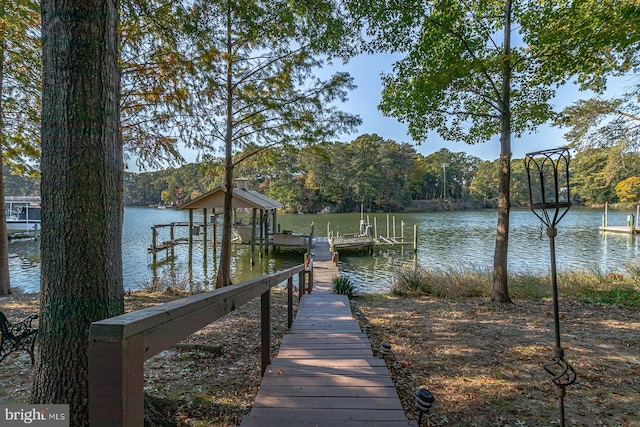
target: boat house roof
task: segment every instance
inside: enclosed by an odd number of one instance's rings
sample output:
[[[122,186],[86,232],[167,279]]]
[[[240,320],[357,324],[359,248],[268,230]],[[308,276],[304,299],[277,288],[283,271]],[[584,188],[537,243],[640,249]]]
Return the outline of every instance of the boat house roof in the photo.
[[[232,208],[253,208],[265,211],[272,211],[282,207],[282,204],[256,191],[240,188],[233,188]],[[224,209],[224,189],[220,187],[205,194],[197,198],[192,201],[181,206],[177,209]]]

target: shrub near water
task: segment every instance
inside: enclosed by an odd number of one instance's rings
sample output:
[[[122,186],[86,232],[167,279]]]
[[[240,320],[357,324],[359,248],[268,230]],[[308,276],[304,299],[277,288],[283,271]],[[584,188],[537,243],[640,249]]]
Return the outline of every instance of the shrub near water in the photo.
[[[351,299],[355,294],[355,286],[349,277],[345,276],[337,276],[332,281],[332,291],[337,294],[344,295]]]
[[[492,274],[490,270],[471,267],[465,268],[435,269],[416,267],[400,268],[396,273],[395,283],[390,293],[397,296],[409,296],[428,295],[441,298],[484,297],[490,297],[492,285]],[[616,273],[606,273],[596,269],[586,271],[566,272],[557,275],[559,292],[562,296],[572,296],[588,302],[610,304],[621,304],[629,306],[640,306],[640,264],[625,265],[626,274]],[[549,274],[525,274],[511,274],[508,279],[509,292],[512,297],[525,300],[551,298],[551,287]]]

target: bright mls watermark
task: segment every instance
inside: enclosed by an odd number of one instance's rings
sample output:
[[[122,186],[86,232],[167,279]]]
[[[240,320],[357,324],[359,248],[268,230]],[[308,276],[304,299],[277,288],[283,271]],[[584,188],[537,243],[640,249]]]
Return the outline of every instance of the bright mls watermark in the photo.
[[[30,404],[12,404],[10,405],[0,405],[0,426],[4,427],[17,426],[32,425],[40,427],[69,427],[69,405],[65,404],[38,405]]]

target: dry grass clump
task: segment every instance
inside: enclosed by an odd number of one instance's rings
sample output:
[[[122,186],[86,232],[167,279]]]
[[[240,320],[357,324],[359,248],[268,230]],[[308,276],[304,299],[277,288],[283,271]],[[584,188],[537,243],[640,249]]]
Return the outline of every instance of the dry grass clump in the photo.
[[[397,296],[430,296],[441,298],[491,297],[492,275],[491,270],[472,267],[453,267],[445,270],[418,267],[400,268],[396,273],[395,283],[390,294]],[[611,272],[606,273],[595,269],[586,271],[560,272],[557,277],[560,296],[572,296],[585,301],[610,304],[615,303],[640,307],[640,263],[625,266],[626,274]],[[551,297],[550,279],[548,274],[511,274],[508,280],[509,292],[512,298],[523,300],[543,299]]]

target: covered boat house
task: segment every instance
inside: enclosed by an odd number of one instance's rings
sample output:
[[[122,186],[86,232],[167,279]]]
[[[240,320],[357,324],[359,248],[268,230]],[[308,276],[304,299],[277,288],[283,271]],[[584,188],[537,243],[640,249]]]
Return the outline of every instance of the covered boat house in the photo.
[[[253,266],[255,259],[256,246],[259,246],[260,252],[267,251],[270,240],[270,235],[273,236],[271,224],[275,226],[277,209],[282,208],[282,204],[256,191],[247,189],[247,179],[236,179],[236,186],[233,190],[232,205],[233,210],[242,209],[251,210],[251,224],[243,224],[238,221],[234,226],[236,232],[235,243],[247,243],[251,245],[251,261]],[[208,213],[210,213],[213,227],[213,239],[214,251],[216,246],[216,216],[224,210],[224,197],[225,193],[223,188],[217,188],[179,207],[180,210],[189,210],[189,228],[193,230],[193,210],[203,210],[203,227],[206,234]],[[193,231],[190,236],[194,235]]]

